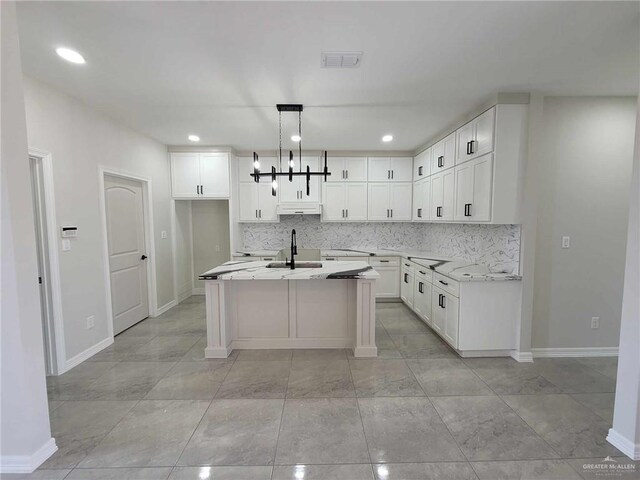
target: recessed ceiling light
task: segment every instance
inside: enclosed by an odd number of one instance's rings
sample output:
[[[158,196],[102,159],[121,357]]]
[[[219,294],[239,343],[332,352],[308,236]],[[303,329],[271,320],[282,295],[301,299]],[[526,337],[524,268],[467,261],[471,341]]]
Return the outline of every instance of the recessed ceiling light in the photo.
[[[192,135],[188,135],[188,140],[194,142],[198,142],[200,141],[200,137],[196,135],[190,134]]]
[[[291,138],[292,141],[296,142],[300,142],[301,140],[301,136],[297,135],[292,135]]]
[[[385,142],[391,142],[393,140],[393,136],[389,134],[382,136],[382,141]]]
[[[56,53],[62,58],[72,63],[79,64],[85,64],[86,62],[84,58],[81,54],[74,50],[67,48],[61,47],[56,49]]]

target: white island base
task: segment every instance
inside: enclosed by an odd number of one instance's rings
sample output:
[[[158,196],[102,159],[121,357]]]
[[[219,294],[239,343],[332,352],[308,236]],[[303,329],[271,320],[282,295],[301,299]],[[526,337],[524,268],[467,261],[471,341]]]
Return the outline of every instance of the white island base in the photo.
[[[234,349],[269,349],[352,348],[355,357],[377,357],[375,338],[375,278],[274,280],[264,279],[244,280],[226,280],[217,278],[205,280],[207,336],[206,358],[227,358]]]

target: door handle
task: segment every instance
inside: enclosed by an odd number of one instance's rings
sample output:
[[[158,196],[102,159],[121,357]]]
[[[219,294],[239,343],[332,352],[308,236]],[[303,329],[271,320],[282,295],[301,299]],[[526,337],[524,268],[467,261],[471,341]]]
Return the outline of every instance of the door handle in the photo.
[[[421,176],[423,175],[423,166],[419,166],[418,169],[418,175]]]
[[[423,290],[423,284],[424,283],[420,282],[419,281],[418,288],[419,293],[424,293]]]
[[[345,212],[345,218],[348,218],[348,209],[346,209]]]
[[[393,209],[390,210],[391,214],[391,218],[393,218]]]
[[[395,178],[394,177],[394,170],[391,170],[391,179]]]
[[[196,187],[197,193],[199,196],[200,192],[200,186],[198,185]]]
[[[259,211],[259,217],[261,220],[261,208]]]
[[[390,214],[389,213],[389,209],[387,209],[387,218],[389,218]]]
[[[472,204],[470,203],[466,204],[465,203],[464,210],[464,216],[469,217],[471,216],[471,208]]]
[[[258,211],[256,208],[255,214],[255,218],[258,218]]]
[[[200,187],[200,193],[203,194],[204,194],[204,189],[202,184]]]
[[[418,208],[417,211],[417,217],[420,218],[422,217],[422,208]]]
[[[148,258],[147,256],[143,254],[140,259],[142,260],[146,260]]]
[[[439,156],[437,166],[440,168],[444,166],[444,156]]]
[[[404,275],[404,282],[407,283],[408,283],[408,275],[406,272]]]
[[[390,179],[391,178],[390,175],[390,170],[387,171],[388,175],[387,178]]]
[[[436,216],[438,217],[442,217],[442,207],[440,206],[438,206],[436,210]]]
[[[346,179],[348,179],[349,171],[347,170],[345,170],[346,174]]]
[[[439,279],[439,283],[443,284],[443,285],[447,286],[449,285],[448,282],[447,282],[440,280]]]

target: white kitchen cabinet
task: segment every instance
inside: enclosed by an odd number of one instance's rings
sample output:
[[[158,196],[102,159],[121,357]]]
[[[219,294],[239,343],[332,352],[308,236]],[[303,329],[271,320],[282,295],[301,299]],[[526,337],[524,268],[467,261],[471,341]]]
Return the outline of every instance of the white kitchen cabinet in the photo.
[[[491,217],[491,201],[493,169],[493,154],[488,154],[455,166],[455,209],[454,220],[459,221],[465,221],[478,222],[489,221]]]
[[[182,199],[202,198],[207,199],[229,198],[230,187],[229,182],[229,157],[227,153],[170,153],[172,193],[173,198]]]
[[[376,280],[376,298],[400,298],[400,266],[399,257],[375,257],[370,257],[369,262],[372,267],[379,273],[380,278]]]
[[[431,176],[413,183],[413,208],[412,221],[419,222],[428,221],[430,217],[431,187]]]
[[[368,192],[366,183],[355,183],[341,182],[337,183],[325,182],[323,185],[323,198],[322,221],[330,221],[361,222],[367,220],[367,198]]]
[[[276,210],[277,204],[277,194],[274,198],[272,194],[271,184],[266,182],[261,181],[260,183],[240,183],[238,188],[239,198],[239,222],[277,222],[278,218]]]
[[[422,152],[414,158],[413,171],[413,180],[416,181],[423,179],[427,177],[431,174],[431,164],[432,148],[428,148],[428,149]]]
[[[423,276],[416,273],[414,279],[414,291],[413,308],[415,312],[427,325],[431,326],[432,322],[431,318],[432,314],[432,284]]]
[[[407,182],[403,183],[368,183],[368,219],[371,221],[406,221],[411,220],[412,214],[411,202],[412,202],[412,182]]]
[[[455,185],[454,178],[454,170],[450,169],[431,176],[431,183],[430,221],[449,221],[453,220],[454,206],[454,189]]]
[[[454,348],[458,349],[458,343],[459,299],[447,292],[434,285],[432,289],[432,306],[433,328],[436,329],[436,324],[438,333]]]
[[[456,136],[454,132],[438,142],[432,147],[431,173],[434,174],[454,166],[455,162],[456,142]]]
[[[367,157],[327,157],[327,163],[328,169],[331,173],[327,181],[330,182],[367,182]]]
[[[254,178],[250,175],[254,172],[254,162],[253,157],[238,157],[238,178],[239,182],[254,182]],[[263,157],[259,157],[260,173],[271,172],[273,165],[278,171],[279,169],[278,159],[275,157]],[[271,184],[271,179],[266,177],[261,177],[260,181]],[[283,165],[288,166],[287,162],[283,158]]]
[[[457,147],[456,164],[462,163],[468,160],[484,155],[493,151],[494,147],[495,120],[496,116],[496,107],[492,107],[456,131],[456,143]]]
[[[414,302],[414,275],[413,271],[409,268],[405,268],[403,267],[401,271],[401,300],[411,308],[413,308]]]
[[[280,204],[295,204],[320,203],[320,186],[321,176],[312,176],[310,182],[310,191],[308,196],[306,192],[306,177],[302,176],[294,176],[291,183],[286,175],[277,177],[280,199]],[[318,172],[319,168],[320,162],[318,157],[308,157],[302,156],[302,171],[305,172],[308,165],[312,172]],[[294,171],[298,172],[300,168],[298,157],[294,157]],[[286,165],[286,170],[283,161],[283,172],[288,170],[288,159]]]
[[[413,157],[368,157],[368,182],[407,182],[412,180],[413,176]]]

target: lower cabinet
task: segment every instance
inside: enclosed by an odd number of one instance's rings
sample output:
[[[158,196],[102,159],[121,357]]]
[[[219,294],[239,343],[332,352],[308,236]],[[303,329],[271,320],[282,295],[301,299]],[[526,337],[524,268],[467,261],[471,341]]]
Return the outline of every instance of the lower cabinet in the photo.
[[[458,332],[459,310],[459,299],[437,287],[433,285],[432,294],[432,308],[433,324],[437,326],[438,333],[454,348],[458,349]]]
[[[432,326],[432,284],[424,277],[416,273],[414,280],[414,289],[413,308],[415,313],[426,323],[430,326]]]
[[[406,303],[409,307],[413,307],[414,303],[414,276],[413,272],[409,269],[403,267],[401,274],[401,297],[402,301]]]
[[[369,261],[370,265],[379,273],[380,277],[376,282],[376,298],[400,298],[400,261],[399,257],[371,257]]]

